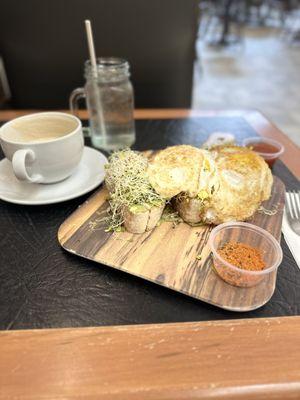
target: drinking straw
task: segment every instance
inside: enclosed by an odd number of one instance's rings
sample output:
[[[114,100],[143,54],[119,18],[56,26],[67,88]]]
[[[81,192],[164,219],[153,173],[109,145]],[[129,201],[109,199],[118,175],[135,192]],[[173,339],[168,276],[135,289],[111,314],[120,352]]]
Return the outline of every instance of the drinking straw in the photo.
[[[93,36],[91,24],[90,20],[85,20],[85,24],[87,37],[89,51],[91,64],[93,69],[94,74],[97,75],[97,66],[95,50]]]
[[[91,23],[90,20],[85,20],[85,23],[87,38],[88,45],[91,64],[92,69],[94,77],[97,78],[98,74],[97,68],[97,64],[95,50],[94,42]],[[102,109],[101,98],[100,99],[101,94],[99,91],[99,89],[96,81],[94,89],[95,91],[95,98],[97,105],[96,110],[97,108],[97,114],[101,129],[103,137],[103,142],[104,146],[107,142],[106,137],[106,130],[104,122],[103,113]]]

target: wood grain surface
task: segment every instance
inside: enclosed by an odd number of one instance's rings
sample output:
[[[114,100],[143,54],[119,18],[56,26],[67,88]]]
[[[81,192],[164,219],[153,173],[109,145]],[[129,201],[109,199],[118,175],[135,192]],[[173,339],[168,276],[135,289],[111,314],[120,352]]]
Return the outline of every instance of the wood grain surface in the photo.
[[[299,147],[274,125],[260,112],[252,109],[222,110],[172,109],[140,109],[135,110],[134,117],[137,119],[162,119],[185,118],[217,116],[221,117],[232,116],[243,117],[255,130],[259,135],[272,138],[282,143],[285,147],[285,152],[281,157],[282,160],[294,174],[296,176],[300,178],[299,148]],[[46,110],[2,110],[0,113],[0,121],[5,121],[34,112],[44,111]],[[88,119],[88,114],[86,110],[80,110],[79,115],[81,119]],[[63,112],[71,112],[68,110],[59,110]]]
[[[169,222],[164,222],[151,231],[143,234],[132,234],[128,232],[105,232],[106,225],[101,221],[106,214],[108,206],[106,200],[108,195],[105,188],[102,188],[88,200],[73,214],[63,223],[58,232],[58,239],[61,245],[68,251],[77,255],[131,274],[225,309],[236,311],[247,311],[255,309],[265,304],[271,297],[275,288],[277,270],[272,272],[257,285],[250,288],[241,288],[230,285],[217,276],[213,270],[209,247],[207,243],[212,227],[207,225],[198,227],[192,227],[186,223],[182,223],[175,226]],[[276,214],[271,216],[258,212],[251,218],[250,222],[267,230],[280,241],[280,237],[285,194],[284,184],[275,176],[271,198],[263,204],[266,209],[277,209]]]
[[[279,318],[193,323],[92,328],[36,330],[4,332],[0,332],[0,399],[22,399],[26,400],[55,399],[125,400],[129,399],[148,400],[202,399],[243,400],[258,399],[279,400],[300,399],[300,326],[298,317]]]

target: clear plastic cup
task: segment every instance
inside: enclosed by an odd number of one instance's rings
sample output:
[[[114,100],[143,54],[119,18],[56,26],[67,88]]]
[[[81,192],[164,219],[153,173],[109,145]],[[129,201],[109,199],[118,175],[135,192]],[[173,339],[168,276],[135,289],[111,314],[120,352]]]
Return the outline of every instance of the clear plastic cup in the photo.
[[[260,155],[271,167],[277,159],[282,155],[285,149],[283,145],[275,140],[263,137],[250,137],[243,140],[243,146],[253,148],[253,151]]]
[[[256,285],[264,279],[268,279],[273,272],[277,270],[282,260],[282,250],[277,240],[267,231],[257,226],[248,223],[240,222],[229,222],[216,226],[211,232],[208,242],[212,252],[214,270],[223,280],[232,285],[242,287],[251,287]],[[246,244],[260,250],[266,266],[265,269],[259,271],[245,270],[237,267],[228,262],[219,255],[218,249],[228,242],[238,242]]]

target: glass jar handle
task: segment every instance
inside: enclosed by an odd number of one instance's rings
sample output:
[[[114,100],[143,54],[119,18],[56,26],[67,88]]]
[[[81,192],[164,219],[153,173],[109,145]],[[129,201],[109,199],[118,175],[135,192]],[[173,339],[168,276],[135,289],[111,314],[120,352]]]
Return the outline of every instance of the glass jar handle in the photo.
[[[84,88],[77,88],[72,91],[70,96],[69,99],[69,103],[70,109],[72,113],[73,114],[78,117],[78,109],[79,111],[78,102],[79,100],[86,97],[85,91]]]

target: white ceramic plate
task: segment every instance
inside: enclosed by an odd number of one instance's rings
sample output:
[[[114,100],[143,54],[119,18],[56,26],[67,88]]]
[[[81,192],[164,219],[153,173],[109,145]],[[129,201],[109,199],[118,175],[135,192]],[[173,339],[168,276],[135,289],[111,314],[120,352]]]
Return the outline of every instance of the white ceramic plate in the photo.
[[[103,182],[104,178],[104,166],[107,162],[107,158],[103,154],[96,150],[85,146],[82,158],[79,165],[72,176],[61,182],[52,184],[37,184],[19,181],[14,174],[9,160],[3,159],[0,163],[0,199],[11,203],[29,205],[38,205],[58,203],[75,198],[87,193],[95,188]]]

